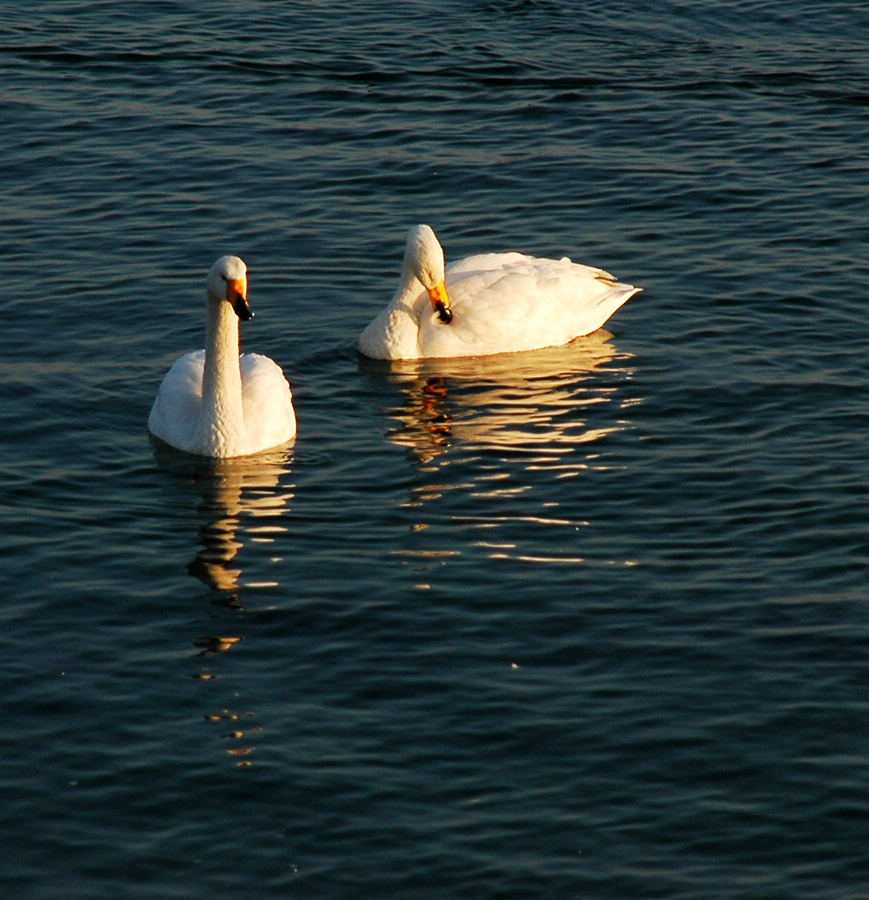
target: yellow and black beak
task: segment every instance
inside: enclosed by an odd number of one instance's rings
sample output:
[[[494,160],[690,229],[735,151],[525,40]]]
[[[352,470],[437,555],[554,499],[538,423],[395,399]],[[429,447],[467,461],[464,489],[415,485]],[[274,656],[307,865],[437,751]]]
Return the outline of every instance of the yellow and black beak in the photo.
[[[229,279],[227,283],[226,299],[229,301],[238,317],[242,321],[249,321],[254,315],[248,303],[246,296],[247,287],[246,283],[246,279]]]
[[[433,310],[436,312],[440,320],[445,323],[451,323],[453,315],[448,295],[443,280],[434,287],[428,290],[429,295]]]

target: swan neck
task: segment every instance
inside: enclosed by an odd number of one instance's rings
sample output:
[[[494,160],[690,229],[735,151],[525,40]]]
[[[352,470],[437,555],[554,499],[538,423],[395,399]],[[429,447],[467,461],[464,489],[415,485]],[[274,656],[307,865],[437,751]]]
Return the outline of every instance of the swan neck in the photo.
[[[424,291],[424,287],[406,262],[403,267],[402,277],[397,290],[389,306],[394,309],[400,309],[408,313],[414,320],[418,320],[418,313],[415,307],[420,296]]]
[[[405,265],[400,283],[392,300],[384,313],[383,327],[387,334],[389,343],[396,347],[402,348],[402,355],[416,356],[418,352],[419,329],[423,310],[423,304],[428,302],[426,293],[422,284],[409,268]]]
[[[208,304],[202,402],[199,425],[200,437],[217,452],[226,453],[233,449],[230,445],[244,433],[241,373],[239,359],[239,319],[229,303],[209,297]]]
[[[428,301],[426,292],[422,284],[405,261],[398,287],[390,302],[367,327],[360,338],[360,348],[363,353],[374,358],[416,358],[420,355],[419,346],[420,323],[424,308]]]

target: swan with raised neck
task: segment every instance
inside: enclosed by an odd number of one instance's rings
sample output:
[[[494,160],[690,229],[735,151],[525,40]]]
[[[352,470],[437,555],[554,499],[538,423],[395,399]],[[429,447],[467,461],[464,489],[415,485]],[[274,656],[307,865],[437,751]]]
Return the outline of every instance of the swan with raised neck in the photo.
[[[222,256],[210,269],[206,283],[207,292],[205,348],[179,358],[164,378],[149,417],[149,429],[157,437],[178,449],[198,455],[221,458],[247,455],[282,445],[295,436],[296,426],[290,387],[279,366],[267,357],[257,354],[239,355],[239,321],[249,321],[253,316],[247,297],[247,266],[238,256]]]

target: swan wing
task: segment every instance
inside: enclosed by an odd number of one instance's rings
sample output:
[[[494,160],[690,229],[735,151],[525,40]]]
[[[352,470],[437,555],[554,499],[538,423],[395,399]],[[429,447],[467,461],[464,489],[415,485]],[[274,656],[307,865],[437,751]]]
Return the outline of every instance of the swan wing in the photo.
[[[565,258],[558,260],[536,258],[516,253],[478,255],[460,261],[447,268],[446,283],[454,318],[448,326],[439,322],[437,317],[424,315],[420,323],[420,348],[425,356],[459,356],[528,350],[564,344],[576,337],[596,331],[637,289],[632,286],[616,283],[612,276],[602,270],[574,263]]]
[[[158,438],[180,449],[192,451],[201,404],[205,350],[199,350],[187,354],[177,359],[164,378],[154,402],[148,420],[149,430]]]
[[[289,441],[296,434],[296,423],[293,406],[291,388],[280,366],[268,357],[254,353],[247,353],[240,356],[242,383],[242,392],[245,426],[250,445],[258,450],[276,447]]]

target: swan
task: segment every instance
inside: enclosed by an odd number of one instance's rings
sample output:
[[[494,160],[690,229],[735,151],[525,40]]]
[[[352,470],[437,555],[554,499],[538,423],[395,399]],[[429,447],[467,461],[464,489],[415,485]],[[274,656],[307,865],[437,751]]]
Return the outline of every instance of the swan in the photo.
[[[239,320],[248,321],[253,315],[247,300],[247,266],[237,256],[223,256],[212,265],[207,278],[206,349],[189,353],[177,359],[164,378],[149,415],[148,428],[153,435],[180,450],[208,457],[224,458],[249,455],[279,446],[289,441],[297,431],[291,389],[280,367],[268,357],[250,353],[239,356]]]
[[[605,271],[571,262],[567,257],[557,260],[534,257],[514,252],[481,254],[462,259],[445,268],[443,251],[432,228],[422,223],[409,230],[400,285],[389,305],[365,328],[358,343],[362,354],[377,359],[408,359],[473,356],[539,349],[563,344],[599,329],[610,316],[641,288],[619,283]]]

